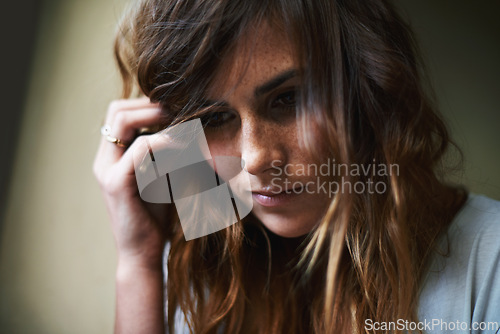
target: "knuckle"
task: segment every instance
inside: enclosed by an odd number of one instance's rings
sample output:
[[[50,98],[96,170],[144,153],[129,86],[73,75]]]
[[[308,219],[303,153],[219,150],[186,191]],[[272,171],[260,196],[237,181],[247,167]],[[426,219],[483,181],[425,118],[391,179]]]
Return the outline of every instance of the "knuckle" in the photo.
[[[132,153],[132,157],[135,168],[136,167],[141,164],[142,164],[146,156],[148,156],[151,148],[149,141],[148,136],[140,136],[138,137],[137,137],[129,148],[130,149]]]
[[[117,112],[121,109],[123,104],[123,100],[114,100],[109,104],[108,108],[108,112],[113,113]]]
[[[140,136],[135,139],[133,143],[129,149],[132,150],[133,154],[134,154],[134,158],[142,157],[145,154],[147,154],[151,148],[151,144],[149,140],[149,136]]]
[[[120,112],[115,115],[115,117],[113,127],[117,127],[118,128],[123,129],[127,127],[127,117],[125,113],[124,112]]]
[[[116,117],[116,115],[120,114],[120,112],[122,112],[127,102],[126,101],[128,100],[118,99],[110,102],[107,113],[111,118]]]
[[[136,137],[129,148],[129,150],[135,150],[133,151],[142,150],[147,147],[148,147],[148,143],[146,136],[140,136]]]
[[[135,140],[133,144],[133,148],[143,147],[148,145],[148,141],[147,136],[143,135],[144,136],[138,136]]]

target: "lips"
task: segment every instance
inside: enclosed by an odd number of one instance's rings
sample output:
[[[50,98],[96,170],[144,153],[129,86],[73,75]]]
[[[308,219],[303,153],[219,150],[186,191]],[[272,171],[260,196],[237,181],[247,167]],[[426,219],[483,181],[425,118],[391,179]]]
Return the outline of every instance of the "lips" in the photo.
[[[273,188],[273,190],[268,189],[262,190],[252,191],[252,195],[255,201],[259,204],[266,207],[274,207],[283,206],[292,202],[302,193],[303,187],[297,187],[292,189],[285,189],[285,190]],[[280,193],[279,190],[283,190]]]
[[[275,188],[271,190],[270,189],[262,190],[252,190],[252,193],[261,195],[271,197],[277,196],[283,194],[288,194],[297,193],[297,194],[301,192],[303,188],[302,186],[301,186],[291,189]]]
[[[252,194],[256,194],[264,196],[272,197],[280,194],[283,192],[282,189],[277,189],[273,190],[269,190],[265,191],[261,190],[252,191]]]

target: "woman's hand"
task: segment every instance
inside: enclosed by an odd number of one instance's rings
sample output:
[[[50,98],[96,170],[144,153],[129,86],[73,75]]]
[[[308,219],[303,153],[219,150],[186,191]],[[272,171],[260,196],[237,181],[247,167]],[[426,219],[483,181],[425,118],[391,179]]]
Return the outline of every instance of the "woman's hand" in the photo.
[[[109,107],[106,119],[106,123],[110,128],[109,136],[120,140],[125,143],[131,143],[130,147],[121,147],[110,142],[103,136],[94,164],[94,172],[102,191],[111,221],[112,228],[116,243],[120,263],[126,262],[132,264],[149,266],[161,263],[163,249],[167,224],[167,206],[147,204],[140,199],[135,175],[133,155],[148,154],[137,150],[145,150],[146,145],[142,145],[148,136],[141,136],[135,139],[138,130],[145,127],[156,127],[161,121],[161,110],[159,104],[153,104],[146,98],[130,100],[117,100],[112,102]]]
[[[110,127],[109,136],[120,140],[125,143],[130,143],[129,147],[122,147],[109,141],[103,136],[93,166],[94,172],[103,193],[109,215],[118,253],[117,288],[116,333],[159,333],[163,331],[163,293],[162,260],[168,226],[168,205],[148,204],[142,201],[139,195],[134,168],[134,155],[148,154],[147,147],[144,143],[148,136],[135,137],[140,128],[157,126],[161,120],[161,110],[159,105],[153,104],[146,98],[138,99],[113,101],[109,107],[106,118],[106,124]]]

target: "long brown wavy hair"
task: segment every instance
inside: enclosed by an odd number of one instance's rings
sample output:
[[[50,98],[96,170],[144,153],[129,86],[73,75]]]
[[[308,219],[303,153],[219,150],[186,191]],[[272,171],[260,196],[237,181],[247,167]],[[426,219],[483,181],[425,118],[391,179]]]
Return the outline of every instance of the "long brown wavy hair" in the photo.
[[[382,0],[142,0],[124,18],[116,37],[115,54],[124,84],[124,97],[130,97],[134,86],[151,99],[164,107],[167,125],[195,115],[225,56],[229,54],[248,29],[265,22],[282,31],[292,44],[300,65],[302,89],[298,108],[301,138],[311,153],[320,159],[319,146],[327,146],[329,155],[338,163],[363,165],[374,163],[399,165],[399,175],[377,175],[372,181],[386,183],[387,191],[380,193],[338,193],[333,199],[321,223],[297,243],[294,261],[284,261],[282,239],[268,231],[252,217],[214,234],[186,242],[179,224],[170,224],[167,293],[168,299],[168,331],[174,333],[175,312],[181,312],[194,333],[236,333],[246,331],[260,333],[365,333],[365,320],[381,321],[416,320],[419,292],[429,257],[437,240],[444,232],[465,199],[466,191],[447,185],[443,180],[445,169],[442,158],[452,142],[441,118],[435,108],[412,32],[390,2]],[[368,181],[368,176],[345,174],[347,182]]]

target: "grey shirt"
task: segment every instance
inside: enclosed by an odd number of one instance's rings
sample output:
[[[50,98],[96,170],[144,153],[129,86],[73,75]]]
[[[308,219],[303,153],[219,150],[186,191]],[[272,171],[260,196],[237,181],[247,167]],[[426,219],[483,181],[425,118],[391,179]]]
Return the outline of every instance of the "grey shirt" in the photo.
[[[425,333],[500,333],[500,202],[491,199],[480,195],[470,194],[466,203],[456,216],[449,228],[447,235],[441,239],[437,252],[430,261],[430,268],[423,283],[419,303],[419,313],[420,325]]]

